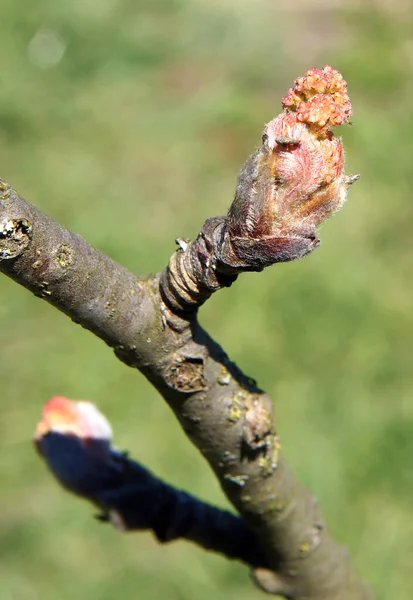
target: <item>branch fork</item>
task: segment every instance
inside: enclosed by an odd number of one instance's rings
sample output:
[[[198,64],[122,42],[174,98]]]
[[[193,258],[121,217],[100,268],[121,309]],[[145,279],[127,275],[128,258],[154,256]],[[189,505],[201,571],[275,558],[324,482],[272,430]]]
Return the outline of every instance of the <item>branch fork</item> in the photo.
[[[226,216],[207,219],[195,241],[178,240],[179,247],[161,274],[139,278],[36,209],[4,183],[0,183],[0,270],[103,339],[127,365],[138,368],[161,393],[175,414],[185,432],[207,460],[240,517],[212,508],[184,493],[178,492],[111,447],[109,428],[96,410],[65,400],[48,402],[36,435],[37,447],[60,482],[73,492],[92,501],[121,528],[151,528],[162,542],[181,535],[209,548],[245,562],[254,569],[254,579],[264,591],[297,600],[367,600],[369,594],[354,572],[347,551],[330,538],[314,497],[295,478],[286,464],[274,423],[272,403],[251,378],[245,376],[198,324],[197,310],[216,290],[230,286],[243,271],[260,271],[269,265],[305,257],[320,244],[316,228],[343,205],[349,185],[358,177],[344,175],[344,155],[341,140],[333,135],[331,126],[343,124],[350,119],[351,107],[344,78],[329,65],[321,69],[311,69],[297,80],[283,100],[283,112],[265,126],[261,147],[249,157],[240,173],[233,202]],[[160,499],[159,510],[148,510],[148,500]],[[205,536],[209,526],[215,539]]]

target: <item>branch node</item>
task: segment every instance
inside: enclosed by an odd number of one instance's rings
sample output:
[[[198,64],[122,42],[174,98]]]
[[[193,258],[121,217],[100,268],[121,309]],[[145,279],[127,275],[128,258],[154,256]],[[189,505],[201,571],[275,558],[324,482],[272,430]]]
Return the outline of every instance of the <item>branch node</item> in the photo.
[[[217,269],[216,246],[216,237],[220,235],[225,220],[224,216],[206,220],[196,241],[189,242],[180,238],[175,241],[180,247],[172,256],[167,267],[162,273],[160,281],[160,290],[164,301],[171,310],[178,313],[193,313],[210,297],[212,293],[224,287],[229,287],[237,277],[236,273],[224,273]]]

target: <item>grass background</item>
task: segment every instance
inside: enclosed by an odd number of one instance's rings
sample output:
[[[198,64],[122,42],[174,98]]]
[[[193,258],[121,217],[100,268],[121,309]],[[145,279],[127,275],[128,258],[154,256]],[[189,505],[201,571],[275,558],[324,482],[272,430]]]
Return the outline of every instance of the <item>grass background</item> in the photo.
[[[158,271],[166,264],[177,236],[193,237],[206,217],[225,213],[232,199],[237,171],[259,142],[263,125],[279,111],[280,99],[296,77],[311,67],[332,63],[347,79],[354,107],[353,126],[342,130],[347,152],[347,171],[363,174],[343,211],[322,229],[323,245],[308,259],[243,276],[233,288],[215,295],[201,311],[201,321],[240,366],[274,397],[285,452],[298,477],[317,494],[333,535],[350,548],[354,561],[379,600],[411,598],[413,542],[413,371],[412,250],[413,60],[413,10],[409,0],[350,2],[243,0],[59,0],[1,0],[0,172],[23,196],[135,272]],[[113,598],[247,600],[262,596],[248,581],[246,569],[181,542],[160,548],[148,534],[122,536],[92,520],[90,507],[60,491],[31,447],[31,436],[44,401],[56,393],[95,401],[114,423],[115,441],[164,478],[224,507],[226,502],[202,459],[183,436],[168,409],[142,376],[122,365],[100,341],[3,276],[0,280],[1,382],[0,423],[0,591],[1,600],[109,600]]]

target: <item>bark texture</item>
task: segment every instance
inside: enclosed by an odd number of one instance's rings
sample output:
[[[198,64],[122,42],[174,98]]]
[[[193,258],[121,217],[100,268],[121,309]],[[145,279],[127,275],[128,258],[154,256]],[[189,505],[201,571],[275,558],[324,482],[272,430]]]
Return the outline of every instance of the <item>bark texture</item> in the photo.
[[[233,215],[207,220],[194,243],[179,241],[180,246],[163,273],[146,278],[138,277],[92,247],[78,235],[71,233],[23,199],[3,181],[0,193],[0,270],[50,303],[102,339],[113,348],[117,357],[129,366],[139,369],[154,385],[170,406],[187,435],[209,463],[227,496],[254,535],[269,564],[255,570],[255,579],[264,590],[284,597],[305,600],[364,600],[371,596],[356,576],[347,551],[329,537],[315,499],[309,491],[296,480],[285,461],[274,425],[272,403],[266,394],[230,360],[222,349],[200,326],[197,320],[197,309],[213,291],[231,284],[243,270],[261,270],[264,265],[248,258],[249,252],[237,253],[232,236],[240,238],[231,221]],[[299,255],[318,243],[314,235],[306,233],[297,243]]]

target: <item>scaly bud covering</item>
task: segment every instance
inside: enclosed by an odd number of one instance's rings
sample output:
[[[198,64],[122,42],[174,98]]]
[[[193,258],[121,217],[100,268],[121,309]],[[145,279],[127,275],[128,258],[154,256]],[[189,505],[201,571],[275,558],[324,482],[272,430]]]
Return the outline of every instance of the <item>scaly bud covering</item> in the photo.
[[[299,77],[282,102],[285,111],[268,123],[264,131],[262,147],[248,159],[239,176],[235,199],[229,211],[227,221],[227,243],[220,258],[223,264],[257,270],[276,262],[292,260],[307,254],[320,244],[316,234],[316,227],[342,206],[346,198],[347,187],[356,178],[343,176],[344,158],[341,140],[333,135],[330,126],[348,122],[351,112],[351,104],[347,92],[347,84],[339,72],[328,65],[321,69],[310,69],[303,77]]]

